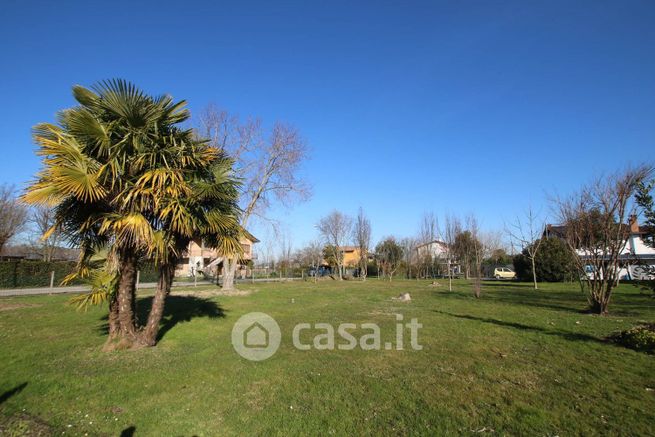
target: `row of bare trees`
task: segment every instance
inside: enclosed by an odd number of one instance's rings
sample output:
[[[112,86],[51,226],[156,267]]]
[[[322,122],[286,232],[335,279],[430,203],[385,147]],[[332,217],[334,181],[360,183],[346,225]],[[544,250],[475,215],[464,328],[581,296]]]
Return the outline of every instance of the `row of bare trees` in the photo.
[[[434,213],[430,212],[424,214],[421,220],[418,233],[415,237],[398,238],[391,236],[382,239],[375,248],[375,258],[379,275],[392,278],[400,266],[404,266],[407,277],[432,277],[439,273],[449,278],[449,289],[452,290],[452,279],[456,267],[461,266],[467,278],[474,278],[475,295],[479,297],[481,292],[482,261],[495,251],[503,250],[500,233],[481,232],[476,216],[469,215],[462,221],[457,216],[448,214],[444,218],[442,227]],[[324,246],[324,257],[329,259],[334,263],[338,278],[342,280],[344,272],[344,247],[352,243],[359,256],[357,267],[361,278],[365,281],[371,246],[371,223],[360,207],[356,220],[336,209],[321,219],[316,226]],[[432,253],[418,248],[438,244],[438,251]]]
[[[333,259],[336,266],[338,279],[342,280],[345,272],[344,259],[344,248],[351,243],[355,248],[358,255],[357,265],[360,277],[365,281],[368,269],[368,255],[370,251],[371,237],[371,223],[360,206],[357,217],[353,220],[353,218],[339,211],[335,210],[326,216],[320,219],[316,226],[322,241],[325,245],[326,252],[327,257]]]

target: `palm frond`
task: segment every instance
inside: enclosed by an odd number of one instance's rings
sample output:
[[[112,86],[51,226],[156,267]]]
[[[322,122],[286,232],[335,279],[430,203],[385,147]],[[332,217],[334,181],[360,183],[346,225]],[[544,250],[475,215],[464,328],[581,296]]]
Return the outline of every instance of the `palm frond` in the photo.
[[[118,274],[110,272],[103,269],[92,270],[85,282],[91,286],[91,291],[73,297],[69,300],[69,304],[74,305],[79,310],[86,310],[92,305],[99,305],[108,301],[113,294],[116,293],[118,285]]]
[[[86,106],[92,106],[96,104],[99,98],[99,96],[92,91],[80,85],[74,85],[73,88],[73,96],[81,105]]]

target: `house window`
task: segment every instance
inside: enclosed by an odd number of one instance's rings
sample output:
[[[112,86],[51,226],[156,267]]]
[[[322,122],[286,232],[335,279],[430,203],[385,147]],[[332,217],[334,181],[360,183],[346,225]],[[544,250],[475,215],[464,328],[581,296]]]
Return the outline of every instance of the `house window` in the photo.
[[[247,244],[241,244],[242,249],[245,254],[249,254],[250,253],[251,245]]]

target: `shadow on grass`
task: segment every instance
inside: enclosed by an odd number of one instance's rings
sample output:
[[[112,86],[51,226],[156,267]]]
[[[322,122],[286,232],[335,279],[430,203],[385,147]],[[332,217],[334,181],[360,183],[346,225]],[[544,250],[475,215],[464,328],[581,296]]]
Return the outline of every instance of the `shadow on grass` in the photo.
[[[575,313],[583,313],[587,312],[587,307],[585,297],[579,292],[548,291],[534,290],[531,285],[527,286],[519,283],[488,283],[483,286],[491,288],[494,292],[490,297],[495,300],[505,303],[510,303],[519,304]],[[497,288],[503,288],[499,291]]]
[[[133,437],[135,432],[136,428],[135,426],[131,426],[127,428],[126,428],[121,432],[120,437]]]
[[[515,288],[507,290],[495,290],[491,298],[506,303],[514,303],[576,313],[589,313],[589,307],[586,300],[586,295],[578,289],[576,284],[570,285],[574,291],[552,290],[534,290],[531,285],[525,286],[521,289],[520,284],[514,284]],[[609,315],[626,317],[643,316],[645,311],[655,303],[648,295],[640,293],[632,293],[615,289],[612,294]],[[500,288],[503,284],[486,284]]]
[[[164,313],[161,321],[157,339],[159,341],[172,329],[180,322],[188,322],[195,318],[203,317],[212,318],[221,318],[225,317],[225,312],[221,306],[216,302],[209,299],[189,295],[183,296],[179,296],[173,295],[166,298]],[[152,305],[153,296],[149,296],[138,300],[137,309],[137,319],[140,324],[145,324]],[[105,322],[100,327],[100,332],[104,335],[108,334],[107,314],[101,319]]]
[[[508,283],[483,283],[481,300],[485,300],[507,304],[538,307],[542,308],[579,314],[587,312],[585,299],[580,293],[576,293],[553,291],[548,291],[542,292],[538,290],[528,289],[524,284]],[[455,291],[441,293],[435,296],[442,298],[450,298],[475,299],[472,291]],[[497,288],[502,286],[502,290]]]
[[[0,405],[7,401],[10,398],[19,393],[26,387],[28,383],[26,382],[25,382],[11,389],[6,391],[0,395]]]
[[[570,341],[590,341],[605,344],[606,342],[596,337],[586,334],[576,333],[547,329],[541,327],[522,324],[522,323],[502,321],[497,319],[480,317],[470,315],[449,313],[444,311],[434,310],[437,313],[453,317],[476,321],[520,330],[539,333],[551,336],[557,336]]]
[[[525,283],[498,281],[487,281],[483,283],[481,300],[506,304],[541,308],[577,314],[589,314],[589,309],[585,295],[576,288],[577,284],[571,284],[571,290],[562,290],[542,289],[534,290],[531,283]],[[652,307],[655,302],[646,295],[641,294],[620,292],[613,291],[610,316],[642,316],[645,308]],[[438,297],[445,298],[454,298],[473,299],[473,291],[454,291],[439,294]]]

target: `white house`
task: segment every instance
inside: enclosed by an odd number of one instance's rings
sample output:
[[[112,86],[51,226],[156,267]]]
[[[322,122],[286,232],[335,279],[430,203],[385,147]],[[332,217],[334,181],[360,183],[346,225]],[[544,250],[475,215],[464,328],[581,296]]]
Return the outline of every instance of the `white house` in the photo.
[[[419,258],[423,258],[429,255],[434,259],[437,258],[444,258],[447,254],[447,247],[446,243],[436,240],[430,242],[418,245],[416,248],[417,252]]]
[[[653,272],[655,272],[655,248],[649,246],[644,242],[643,237],[648,231],[645,227],[639,225],[638,221],[636,216],[631,216],[629,221],[630,233],[620,256],[621,269],[619,275],[620,279],[624,280],[637,279],[655,279]],[[547,238],[564,238],[566,234],[566,226],[548,224],[544,231],[543,236]],[[578,248],[577,252],[579,256],[584,257],[586,252]]]
[[[448,245],[444,242],[438,240],[434,240],[429,242],[418,245],[416,249],[417,256],[420,261],[425,259],[429,256],[433,262],[437,261],[442,267],[442,271],[448,271],[449,267],[454,275],[459,275],[461,271],[458,261],[455,259],[451,259],[449,264],[447,259],[448,257]]]

